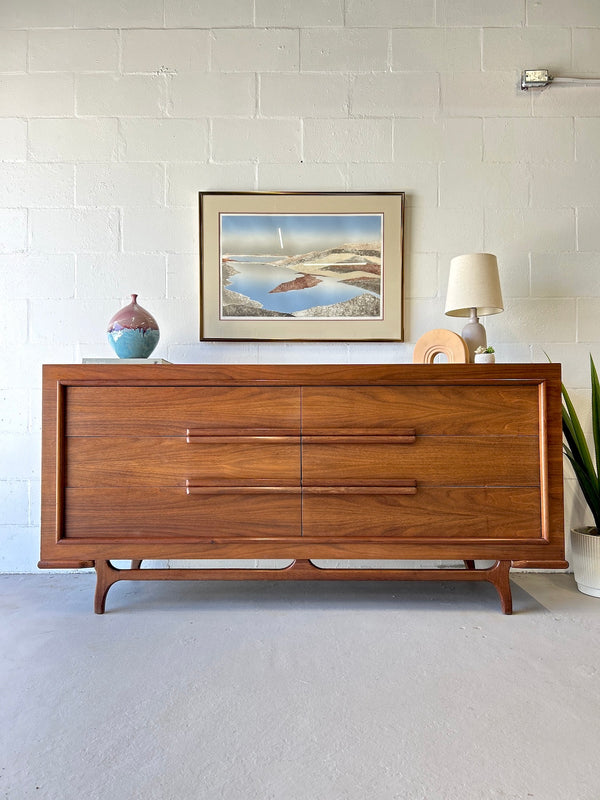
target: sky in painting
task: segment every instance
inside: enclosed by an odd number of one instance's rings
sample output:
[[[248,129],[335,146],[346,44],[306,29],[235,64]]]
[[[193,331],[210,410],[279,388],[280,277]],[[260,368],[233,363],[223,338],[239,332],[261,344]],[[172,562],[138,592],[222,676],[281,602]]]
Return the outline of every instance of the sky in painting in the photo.
[[[253,255],[281,255],[286,256],[297,255],[316,250],[322,250],[346,243],[356,243],[375,242],[381,245],[383,214],[221,214],[221,254]]]

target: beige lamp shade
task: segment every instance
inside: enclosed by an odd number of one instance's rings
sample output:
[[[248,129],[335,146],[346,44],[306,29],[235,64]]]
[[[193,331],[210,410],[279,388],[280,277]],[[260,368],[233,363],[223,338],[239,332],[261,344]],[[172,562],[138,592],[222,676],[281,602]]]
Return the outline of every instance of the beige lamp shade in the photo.
[[[476,309],[476,316],[485,316],[499,313],[504,310],[496,256],[488,253],[475,253],[456,256],[451,261],[445,311],[445,315],[457,317],[471,317],[471,309]]]

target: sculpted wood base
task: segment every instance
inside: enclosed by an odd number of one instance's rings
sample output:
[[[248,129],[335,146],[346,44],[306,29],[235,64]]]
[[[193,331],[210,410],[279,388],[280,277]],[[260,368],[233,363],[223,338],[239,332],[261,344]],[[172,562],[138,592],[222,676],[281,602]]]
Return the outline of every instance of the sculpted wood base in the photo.
[[[512,599],[509,577],[511,562],[498,560],[491,568],[476,569],[472,560],[465,560],[465,571],[457,568],[443,569],[360,569],[324,568],[316,565],[310,560],[294,560],[289,566],[279,569],[240,569],[230,568],[190,569],[140,569],[141,560],[132,561],[131,569],[117,569],[108,561],[95,561],[97,579],[94,608],[97,614],[104,614],[107,594],[113,584],[122,580],[395,580],[422,581],[443,580],[464,581],[486,581],[495,586],[499,595],[503,613],[512,615]]]

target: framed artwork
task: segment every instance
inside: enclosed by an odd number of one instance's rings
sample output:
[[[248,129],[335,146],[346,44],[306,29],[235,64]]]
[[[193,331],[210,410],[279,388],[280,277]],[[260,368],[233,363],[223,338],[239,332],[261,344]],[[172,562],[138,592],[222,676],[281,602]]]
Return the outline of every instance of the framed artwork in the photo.
[[[200,192],[200,336],[201,340],[402,341],[403,335],[403,239],[404,193]]]

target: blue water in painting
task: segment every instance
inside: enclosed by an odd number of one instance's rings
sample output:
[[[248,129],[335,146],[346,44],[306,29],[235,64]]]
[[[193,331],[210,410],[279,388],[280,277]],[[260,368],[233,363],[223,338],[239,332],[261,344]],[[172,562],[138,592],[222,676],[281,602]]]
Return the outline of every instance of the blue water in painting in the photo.
[[[261,303],[265,309],[285,313],[291,313],[318,306],[325,306],[344,301],[365,293],[365,289],[358,288],[329,278],[320,277],[321,282],[315,287],[272,294],[269,292],[282,283],[292,280],[300,274],[288,269],[268,264],[237,260],[242,258],[236,256],[231,266],[239,272],[230,277],[227,288],[246,296]]]

